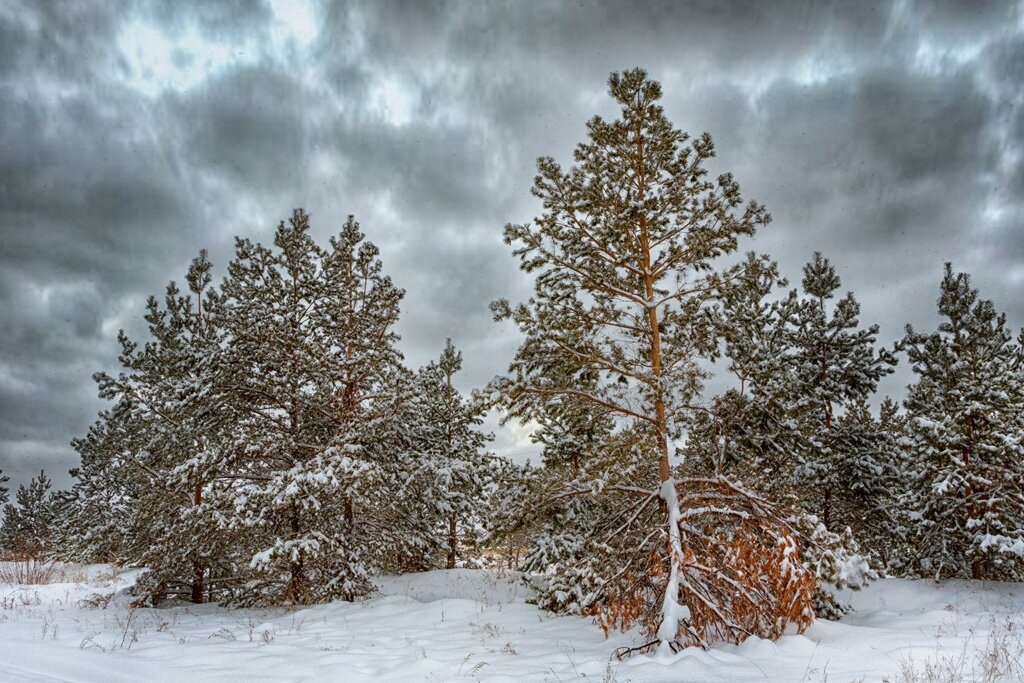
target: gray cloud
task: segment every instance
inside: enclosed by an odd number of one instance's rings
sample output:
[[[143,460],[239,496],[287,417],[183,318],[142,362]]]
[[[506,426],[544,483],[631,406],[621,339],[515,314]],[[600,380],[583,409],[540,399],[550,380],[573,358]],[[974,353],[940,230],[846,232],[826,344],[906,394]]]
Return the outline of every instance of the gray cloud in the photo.
[[[286,191],[291,184],[305,176],[311,147],[309,137],[311,122],[298,113],[302,104],[316,97],[277,65],[258,64],[236,68],[212,78],[183,95],[169,95],[160,104],[161,114],[166,126],[181,132],[181,150],[188,168],[199,169],[230,185],[247,188],[254,193]]]
[[[322,239],[353,212],[382,251],[386,269],[407,292],[400,329],[410,364],[427,362],[450,335],[465,351],[464,389],[480,385],[504,368],[518,341],[508,328],[492,325],[486,303],[497,296],[525,297],[529,288],[500,237],[504,222],[528,220],[540,210],[528,192],[537,155],[552,155],[566,162],[590,115],[616,113],[604,92],[608,71],[640,64],[665,85],[665,110],[681,129],[713,133],[719,153],[714,169],[734,171],[746,194],[767,204],[776,221],[745,247],[770,252],[793,279],[814,250],[825,251],[863,303],[865,321],[882,323],[885,341],[896,339],[904,322],[931,325],[942,260],[954,259],[1019,326],[1024,320],[1024,231],[1021,224],[1024,181],[1024,101],[1018,84],[1024,58],[1024,17],[1019,3],[899,2],[892,3],[784,2],[513,3],[416,2],[305,4],[125,2],[114,4],[27,3],[0,8],[0,329],[0,466],[22,481],[42,466],[58,475],[75,461],[67,441],[83,432],[100,408],[89,375],[116,364],[116,329],[141,335],[142,301],[185,270],[189,257],[204,246],[223,267],[235,233],[264,240],[293,206],[306,206]],[[523,430],[505,430],[498,447],[523,452]],[[899,374],[885,389],[898,393],[907,375]]]

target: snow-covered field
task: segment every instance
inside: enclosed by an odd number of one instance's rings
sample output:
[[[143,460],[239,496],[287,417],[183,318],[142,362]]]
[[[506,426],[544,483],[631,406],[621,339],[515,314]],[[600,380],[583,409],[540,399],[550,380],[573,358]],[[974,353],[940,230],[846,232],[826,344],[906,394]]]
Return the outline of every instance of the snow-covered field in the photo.
[[[610,656],[615,647],[639,643],[638,634],[613,634],[608,640],[588,619],[552,616],[524,603],[525,589],[509,577],[471,570],[436,571],[381,580],[381,596],[355,604],[338,603],[297,610],[224,610],[212,605],[130,610],[121,591],[134,579],[130,570],[112,579],[102,566],[70,573],[69,582],[35,586],[0,584],[0,681],[304,681],[417,680],[598,681],[842,681],[1024,680],[1024,584],[953,582],[942,584],[886,579],[853,596],[856,611],[839,622],[819,620],[803,635],[789,635],[775,643],[753,639],[740,646],[723,646],[708,652],[692,649],[674,657],[637,656],[620,663]]]

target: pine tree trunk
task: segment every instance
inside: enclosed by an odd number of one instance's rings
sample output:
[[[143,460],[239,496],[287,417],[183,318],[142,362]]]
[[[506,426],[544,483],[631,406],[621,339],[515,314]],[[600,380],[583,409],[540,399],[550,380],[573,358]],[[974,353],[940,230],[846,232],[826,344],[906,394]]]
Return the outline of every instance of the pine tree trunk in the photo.
[[[648,235],[647,216],[640,214],[640,247],[643,264],[643,282],[647,304],[646,311],[651,333],[650,351],[651,355],[651,369],[656,382],[660,382],[662,376],[660,331],[657,310],[654,305],[655,288],[651,265],[650,245]],[[670,475],[670,466],[668,455],[666,410],[662,394],[662,387],[657,386],[654,403],[656,424],[655,424],[657,444],[660,453],[659,474],[661,483],[667,481]],[[639,143],[640,164],[642,169],[643,148]],[[643,200],[642,184],[639,194],[640,201]]]
[[[824,497],[822,511],[822,522],[827,530],[831,530],[831,504],[832,490],[830,484],[824,485]],[[825,434],[826,446],[831,449],[831,432],[833,409],[831,402],[826,402],[825,409]],[[823,375],[822,379],[824,379],[824,366],[822,370]]]
[[[456,515],[454,512],[449,515],[448,536],[448,541],[449,547],[447,561],[447,569],[454,569],[456,565],[458,536],[457,538],[457,522]]]
[[[652,375],[656,384],[654,398],[656,440],[659,453],[659,476],[661,484],[661,507],[666,518],[667,582],[662,600],[661,619],[657,634],[663,652],[672,652],[678,630],[677,605],[679,587],[678,562],[682,559],[679,520],[680,515],[674,482],[671,477],[667,437],[668,433],[666,411],[663,397],[660,329],[657,310],[654,304],[655,287],[646,214],[640,213],[639,237],[647,317],[651,332],[650,345]],[[644,196],[644,152],[642,138],[637,130],[637,164],[638,200],[642,203]]]
[[[204,573],[204,569],[200,566],[196,566],[194,572],[193,580],[191,586],[191,603],[200,604],[204,602],[204,598],[203,594],[204,590],[204,585],[203,581]]]
[[[351,530],[354,525],[354,504],[351,497],[346,497],[344,501],[344,520],[347,528]]]
[[[966,423],[966,439],[961,448],[961,457],[965,470],[965,476],[969,476],[970,457],[974,438],[974,421],[972,416],[968,416]],[[975,518],[975,509],[973,497],[973,487],[968,477],[964,490],[967,516],[969,520]],[[971,562],[971,574],[973,579],[980,579],[984,577],[983,563],[982,558],[975,556]]]
[[[194,570],[193,579],[191,587],[191,602],[197,604],[203,603],[203,591],[204,589],[203,580],[205,569],[201,564],[196,563]],[[197,507],[202,502],[201,489],[201,484],[197,482],[194,489],[194,503]]]
[[[304,566],[303,558],[300,554],[297,558],[290,563],[290,576],[289,583],[286,589],[287,597],[295,604],[305,604],[305,589]],[[301,527],[298,507],[293,504],[290,524],[293,537],[298,537]]]

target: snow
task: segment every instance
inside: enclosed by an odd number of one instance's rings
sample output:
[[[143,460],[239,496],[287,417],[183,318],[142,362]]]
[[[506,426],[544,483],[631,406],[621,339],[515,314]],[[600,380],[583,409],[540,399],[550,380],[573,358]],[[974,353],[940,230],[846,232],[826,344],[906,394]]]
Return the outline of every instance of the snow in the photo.
[[[470,570],[438,571],[381,579],[379,595],[358,603],[335,603],[297,610],[271,609],[227,610],[208,605],[129,610],[124,592],[138,572],[124,571],[113,581],[102,576],[107,568],[95,566],[73,574],[63,583],[38,586],[0,585],[0,681],[248,680],[252,681],[363,680],[432,681],[460,679],[494,681],[781,681],[1020,680],[1023,672],[1012,663],[1024,650],[1024,584],[957,581],[943,583],[886,578],[851,596],[855,611],[838,622],[819,620],[803,635],[788,635],[775,642],[752,638],[737,646],[686,650],[676,656],[637,656],[620,663],[610,656],[615,647],[642,643],[640,633],[614,633],[607,639],[588,618],[552,616],[524,602],[528,590],[507,574]]]
[[[684,561],[680,535],[680,513],[674,479],[670,478],[663,482],[660,493],[668,512],[668,531],[672,558],[667,585],[664,594],[662,612],[662,620],[656,633],[661,643],[659,649],[665,655],[672,655],[671,643],[675,640],[680,620],[690,619],[689,609],[677,602],[679,591],[679,565]]]

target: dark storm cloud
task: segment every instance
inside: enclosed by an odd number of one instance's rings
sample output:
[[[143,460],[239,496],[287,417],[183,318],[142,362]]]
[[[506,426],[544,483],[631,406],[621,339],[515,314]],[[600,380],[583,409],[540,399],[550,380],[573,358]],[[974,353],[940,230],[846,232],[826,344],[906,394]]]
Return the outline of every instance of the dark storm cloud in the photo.
[[[225,182],[257,192],[285,190],[288,183],[303,176],[308,162],[310,122],[300,115],[302,103],[315,98],[282,69],[273,65],[258,65],[240,67],[211,78],[196,89],[181,96],[169,95],[162,104],[163,113],[169,125],[180,126],[182,133],[182,151],[189,167],[219,176]]]
[[[797,284],[801,266],[816,249],[825,252],[840,270],[844,288],[855,290],[863,307],[863,322],[881,324],[883,341],[895,340],[908,320],[924,326],[932,323],[941,262],[952,259],[961,268],[977,269],[979,263],[967,263],[987,191],[979,170],[992,163],[993,154],[986,136],[990,107],[970,75],[962,72],[916,78],[899,68],[841,76],[810,89],[781,83],[763,95],[757,145],[783,166],[769,176],[750,171],[778,220],[767,232],[763,242]],[[905,366],[883,388],[896,394],[910,377]]]
[[[914,78],[900,69],[844,75],[812,88],[781,80],[758,100],[757,132],[751,137],[756,148],[747,158],[775,166],[775,173],[765,174],[749,169],[755,188],[763,187],[762,194],[788,197],[785,203],[773,203],[775,215],[784,226],[770,231],[843,252],[873,250],[882,242],[892,248],[926,236],[931,243],[944,239],[946,249],[958,247],[947,242],[970,228],[966,221],[980,209],[985,190],[979,171],[993,162],[993,153],[985,137],[990,106],[969,74],[957,73],[943,76]],[[785,226],[802,223],[802,229],[794,232]],[[942,195],[948,202],[935,201]]]
[[[309,6],[269,2],[30,3],[0,6],[0,353],[0,466],[22,480],[40,467],[62,470],[74,462],[67,440],[83,432],[99,407],[88,375],[116,363],[115,334],[120,326],[139,336],[143,298],[181,275],[194,251],[207,246],[222,267],[236,233],[265,241],[294,205],[308,208],[321,239],[354,212],[398,285],[408,290],[400,326],[405,354],[413,365],[431,359],[449,335],[465,350],[465,388],[484,383],[505,366],[518,341],[509,329],[490,323],[489,299],[528,296],[528,286],[500,237],[503,223],[528,220],[540,210],[529,193],[537,155],[552,155],[566,163],[592,114],[615,115],[604,86],[609,71],[639,64],[664,83],[666,111],[679,128],[714,134],[719,154],[713,169],[734,171],[746,194],[767,204],[776,221],[745,247],[772,253],[793,281],[814,250],[825,251],[863,303],[865,321],[882,323],[884,341],[896,339],[904,322],[931,325],[942,260],[968,270],[1018,327],[1024,322],[1024,231],[1021,224],[1024,181],[1024,103],[1018,82],[1024,60],[1021,7],[1016,3],[901,2],[889,3],[735,2],[701,1],[683,3],[367,2]],[[523,451],[522,433],[504,432],[499,446]]]
[[[985,52],[983,58],[988,67],[987,72],[993,82],[995,111],[993,127],[996,139],[1003,153],[999,163],[988,172],[995,202],[1003,207],[1003,213],[995,221],[988,251],[993,263],[1009,270],[1016,269],[1017,283],[1024,279],[1024,230],[1021,225],[1021,218],[1024,214],[1024,93],[1020,86],[1020,74],[1024,72],[1024,35],[1016,34],[994,43]],[[1024,301],[1019,304],[1024,309]]]

